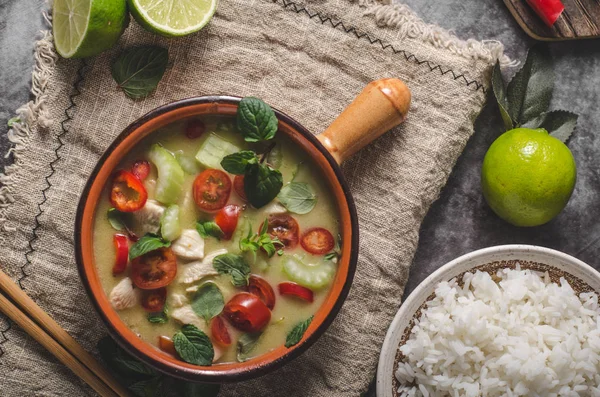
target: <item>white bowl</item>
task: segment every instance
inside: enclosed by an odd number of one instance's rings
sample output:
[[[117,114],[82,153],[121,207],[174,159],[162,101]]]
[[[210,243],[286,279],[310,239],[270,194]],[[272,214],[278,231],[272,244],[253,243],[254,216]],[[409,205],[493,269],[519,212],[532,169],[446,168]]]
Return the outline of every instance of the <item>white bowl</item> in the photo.
[[[576,292],[593,291],[600,293],[600,273],[585,263],[571,256],[561,252],[543,247],[527,245],[504,245],[482,249],[462,256],[444,265],[419,284],[402,305],[397,313],[388,330],[383,344],[378,366],[376,393],[377,397],[396,397],[398,384],[395,380],[395,371],[398,348],[408,335],[411,327],[413,319],[419,310],[432,295],[438,283],[442,281],[448,281],[476,268],[480,270],[492,272],[499,268],[514,267],[515,262],[519,262],[522,268],[527,268],[549,272],[553,281],[557,281],[561,277],[565,277],[569,281]]]

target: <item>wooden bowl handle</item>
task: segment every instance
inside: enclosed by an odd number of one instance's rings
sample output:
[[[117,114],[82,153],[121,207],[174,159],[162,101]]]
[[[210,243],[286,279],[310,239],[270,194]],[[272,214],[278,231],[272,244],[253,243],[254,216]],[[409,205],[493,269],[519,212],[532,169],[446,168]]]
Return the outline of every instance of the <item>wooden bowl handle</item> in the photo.
[[[387,78],[371,82],[362,91],[318,138],[339,164],[346,160],[359,150],[383,134],[404,121],[410,106],[411,98],[410,90],[401,80],[394,78]]]

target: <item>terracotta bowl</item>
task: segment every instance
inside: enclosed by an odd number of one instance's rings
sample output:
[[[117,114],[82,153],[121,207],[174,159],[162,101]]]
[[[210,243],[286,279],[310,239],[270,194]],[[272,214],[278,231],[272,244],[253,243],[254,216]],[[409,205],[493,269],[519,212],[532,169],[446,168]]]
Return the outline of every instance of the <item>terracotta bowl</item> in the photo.
[[[110,146],[100,159],[92,173],[83,191],[77,212],[75,231],[75,251],[80,276],[93,304],[112,336],[122,347],[145,363],[167,374],[190,381],[207,382],[233,382],[260,376],[283,365],[302,353],[322,335],[334,319],[348,294],[356,267],[358,252],[358,225],[355,205],[339,165],[346,157],[403,120],[410,101],[410,93],[403,83],[395,79],[370,83],[355,100],[318,139],[293,119],[275,109],[279,122],[279,133],[285,134],[319,166],[338,204],[342,245],[342,250],[337,273],[330,291],[300,343],[290,348],[280,347],[243,363],[227,363],[204,367],[185,363],[161,351],[139,338],[120,318],[111,305],[103,289],[95,266],[93,228],[96,206],[103,197],[104,188],[109,181],[113,172],[124,157],[143,139],[158,129],[181,119],[201,115],[235,115],[240,98],[227,96],[208,96],[181,100],[155,109],[126,128]],[[377,105],[379,114],[371,108]]]

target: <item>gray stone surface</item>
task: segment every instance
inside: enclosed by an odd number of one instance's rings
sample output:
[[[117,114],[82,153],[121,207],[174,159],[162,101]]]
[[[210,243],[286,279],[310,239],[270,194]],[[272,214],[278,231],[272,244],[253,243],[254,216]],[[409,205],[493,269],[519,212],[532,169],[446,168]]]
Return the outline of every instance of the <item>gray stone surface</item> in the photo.
[[[407,290],[407,294],[430,273],[451,259],[476,249],[500,244],[519,243],[536,244],[560,250],[573,255],[600,269],[600,223],[595,221],[600,212],[600,145],[595,132],[600,129],[600,113],[596,108],[600,98],[600,41],[553,43],[551,48],[556,60],[556,86],[553,107],[568,109],[580,113],[580,121],[575,135],[570,144],[578,165],[578,180],[575,192],[566,209],[555,220],[541,227],[525,229],[513,227],[498,219],[485,204],[480,189],[480,168],[485,151],[501,131],[501,122],[495,106],[486,106],[476,123],[476,132],[459,161],[440,197],[430,211],[422,227],[420,244],[413,265]],[[0,132],[0,148],[3,153],[9,148],[5,135],[6,123],[17,107],[28,100],[34,39],[42,26],[40,11],[44,3],[38,0],[0,0]],[[428,22],[435,23],[452,30],[462,38],[495,39],[504,43],[508,54],[513,58],[522,59],[532,42],[520,29],[500,0],[403,0]],[[4,165],[9,159],[0,158],[0,164]]]

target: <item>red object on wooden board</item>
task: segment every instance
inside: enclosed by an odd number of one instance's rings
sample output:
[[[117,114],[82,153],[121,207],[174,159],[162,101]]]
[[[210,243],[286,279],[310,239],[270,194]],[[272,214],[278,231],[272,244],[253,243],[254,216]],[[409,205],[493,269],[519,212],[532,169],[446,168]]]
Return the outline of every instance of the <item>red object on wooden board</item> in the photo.
[[[527,0],[527,2],[547,25],[551,28],[563,12],[565,8],[561,0]]]

